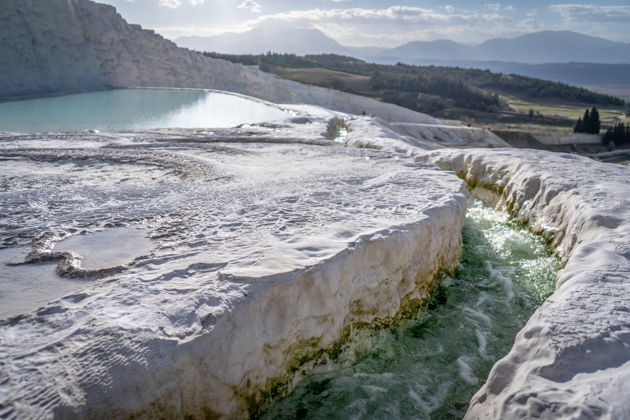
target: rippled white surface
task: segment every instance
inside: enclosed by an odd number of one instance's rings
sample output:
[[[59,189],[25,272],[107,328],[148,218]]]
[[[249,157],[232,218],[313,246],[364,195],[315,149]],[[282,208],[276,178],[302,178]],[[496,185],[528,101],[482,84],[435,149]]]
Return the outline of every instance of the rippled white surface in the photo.
[[[43,309],[25,308],[17,321],[0,321],[0,346],[2,373],[10,379],[2,385],[2,394],[24,396],[6,403],[6,418],[54,417],[54,411],[75,412],[66,403],[67,388],[81,392],[79,404],[89,400],[91,413],[103,399],[105,416],[112,412],[112,402],[133,400],[134,407],[150,407],[150,401],[175,401],[174,413],[182,407],[180,397],[199,395],[202,406],[230,406],[252,366],[268,366],[256,388],[288,366],[287,343],[301,343],[304,337],[324,336],[327,343],[335,338],[349,312],[353,295],[377,309],[371,289],[392,272],[405,290],[414,286],[401,277],[415,278],[420,266],[407,269],[407,263],[427,239],[427,259],[431,261],[459,244],[456,236],[463,211],[462,181],[407,157],[378,150],[346,147],[324,138],[330,117],[303,113],[299,119],[272,126],[253,126],[232,130],[170,130],[165,134],[88,133],[29,135],[0,135],[0,158],[7,190],[0,193],[0,247],[33,249],[29,262],[58,261],[57,272],[82,278],[82,289],[52,297]],[[149,230],[153,250],[121,268],[91,273],[90,255],[102,262],[103,252],[121,245],[102,232],[145,225]],[[391,310],[399,299],[398,282],[386,282]],[[20,178],[39,167],[55,179],[35,177],[23,182]],[[57,252],[71,241],[73,254]],[[130,386],[148,391],[144,394],[129,393]],[[307,326],[322,314],[326,320]],[[273,361],[265,359],[271,348]],[[26,277],[19,273],[14,284]],[[433,220],[445,229],[433,228]]]
[[[119,89],[46,98],[0,103],[0,131],[34,132],[51,131],[69,131],[94,129],[108,131],[132,129],[217,127],[231,127],[245,123],[255,123],[285,118],[287,114],[277,108],[236,95],[198,90],[158,89]]]

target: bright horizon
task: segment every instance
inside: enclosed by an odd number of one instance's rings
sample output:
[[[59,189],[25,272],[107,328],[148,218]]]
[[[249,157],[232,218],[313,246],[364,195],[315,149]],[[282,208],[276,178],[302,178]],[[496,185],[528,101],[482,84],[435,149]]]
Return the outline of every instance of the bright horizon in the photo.
[[[625,0],[616,0],[563,3],[533,0],[521,5],[515,2],[495,3],[476,0],[452,0],[447,3],[431,0],[420,1],[398,0],[311,0],[98,0],[103,3],[114,5],[126,20],[154,30],[170,39],[189,35],[210,36],[228,32],[243,32],[265,23],[282,24],[319,29],[343,45],[355,47],[395,47],[411,41],[427,41],[447,39],[467,44],[478,44],[486,40],[498,37],[512,38],[523,34],[547,30],[568,30],[623,42],[630,42],[630,7]]]

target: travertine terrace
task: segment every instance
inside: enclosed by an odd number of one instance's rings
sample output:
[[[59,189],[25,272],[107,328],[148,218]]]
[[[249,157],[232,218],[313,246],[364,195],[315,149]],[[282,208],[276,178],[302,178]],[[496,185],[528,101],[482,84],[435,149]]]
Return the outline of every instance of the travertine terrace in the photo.
[[[300,107],[295,119],[228,130],[198,131],[169,130],[158,133],[4,135],[0,155],[10,172],[3,174],[2,208],[11,210],[2,215],[2,244],[31,250],[23,262],[53,262],[60,276],[83,279],[83,286],[42,306],[37,305],[1,322],[3,416],[11,418],[38,417],[125,417],[246,416],[286,386],[305,363],[340,343],[353,326],[390,322],[426,300],[441,272],[456,269],[461,251],[461,229],[466,203],[464,184],[454,176],[405,157],[373,149],[347,147],[323,136],[333,114],[320,109]],[[126,227],[144,229],[153,245],[145,254],[109,267],[83,267],[82,259],[98,260],[98,237],[93,234]],[[54,249],[65,237],[83,237],[76,249]],[[23,165],[40,168],[24,176]],[[21,183],[14,182],[13,170],[22,172]]]

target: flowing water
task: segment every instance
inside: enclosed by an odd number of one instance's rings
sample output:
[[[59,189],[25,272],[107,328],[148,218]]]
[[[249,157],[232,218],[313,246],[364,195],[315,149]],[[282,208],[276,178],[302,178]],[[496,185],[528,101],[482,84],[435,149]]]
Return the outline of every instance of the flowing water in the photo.
[[[200,90],[176,89],[118,89],[45,98],[0,103],[0,131],[32,132],[93,130],[116,131],[129,129],[231,127],[245,123],[255,123],[285,118],[290,115],[279,109],[260,102],[236,95]]]
[[[428,310],[416,318],[394,328],[370,333],[365,331],[348,344],[339,359],[319,367],[315,373],[302,380],[286,398],[274,404],[263,417],[267,419],[416,419],[421,418],[450,419],[463,417],[469,400],[484,381],[494,363],[508,352],[516,334],[535,310],[553,292],[555,274],[559,267],[557,259],[548,253],[541,239],[513,223],[505,213],[494,211],[475,200],[471,200],[464,228],[464,253],[458,275],[445,279],[435,293]]]

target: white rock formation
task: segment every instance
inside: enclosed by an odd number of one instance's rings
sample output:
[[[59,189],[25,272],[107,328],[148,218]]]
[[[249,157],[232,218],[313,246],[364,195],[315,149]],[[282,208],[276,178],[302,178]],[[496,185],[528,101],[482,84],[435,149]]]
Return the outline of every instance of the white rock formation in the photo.
[[[142,29],[139,25],[130,25],[117,13],[114,7],[85,0],[11,0],[0,7],[0,99],[115,87],[170,87],[219,89],[248,95],[277,103],[312,104],[351,114],[370,114],[388,122],[444,124],[430,116],[368,98],[313,86],[308,86],[282,79],[254,68],[208,58],[196,52],[182,48],[149,30]],[[477,143],[486,139],[486,144],[496,144],[497,138],[485,129],[477,132],[459,130],[455,136],[458,143],[465,142]],[[431,137],[426,130],[421,140],[438,141],[445,136],[438,133]]]
[[[547,131],[541,132],[532,132],[531,134],[539,141],[544,144],[551,145],[580,144],[601,144],[601,136],[593,134],[577,133],[570,133]]]
[[[428,150],[440,149],[444,147],[504,147],[508,144],[489,131],[461,126],[450,126],[441,124],[419,123],[389,123],[369,117],[351,117],[345,116],[348,132],[344,139],[347,144],[357,147],[372,147],[399,153],[412,154],[422,154]]]
[[[122,418],[245,417],[269,397],[282,390],[305,361],[333,345],[357,324],[387,321],[426,298],[439,272],[457,267],[461,251],[461,230],[465,209],[463,183],[454,176],[400,156],[394,159],[388,152],[344,147],[323,137],[330,112],[300,106],[304,120],[201,132],[166,130],[161,134],[64,134],[3,136],[0,146],[4,170],[0,177],[2,206],[0,244],[11,247],[33,245],[30,261],[60,260],[60,273],[86,277],[82,288],[43,307],[0,322],[0,416],[4,418]],[[151,233],[154,251],[109,270],[87,271],[81,265],[81,247],[56,253],[53,246],[65,237],[86,234],[83,244],[99,240],[89,233],[115,226],[140,226]],[[23,165],[40,167],[42,171],[21,172]],[[95,243],[84,248],[93,250],[108,245]],[[132,167],[144,167],[144,176]],[[132,173],[137,182],[121,174]],[[14,171],[21,171],[19,184]]]
[[[256,70],[220,60],[212,60],[192,51],[182,48],[149,30],[144,30],[138,25],[128,25],[114,7],[85,0],[13,0],[4,4],[0,10],[0,97],[21,96],[100,88],[141,86],[156,87],[218,88],[241,93],[257,92],[261,98],[272,97],[277,101],[291,101],[288,91],[272,77]]]
[[[274,102],[318,104],[344,112],[359,113],[366,111],[388,118],[420,122],[437,122],[434,118],[390,104],[386,104],[367,98],[327,89],[308,86],[276,77],[253,68],[206,57],[196,52],[181,48],[150,30],[144,30],[140,26],[127,24],[114,7],[85,0],[15,0],[0,10],[0,79],[0,97],[24,96],[112,87],[176,87],[218,89],[245,94]]]
[[[488,130],[472,127],[448,125],[442,122],[425,123],[405,122],[398,120],[387,125],[399,134],[411,139],[410,145],[423,148],[423,144],[413,144],[414,140],[430,142],[435,145],[439,145],[447,147],[509,147],[509,144]]]
[[[356,114],[367,112],[393,125],[386,127],[369,118],[352,118],[322,110],[294,107],[307,113],[308,121],[220,131],[212,134],[170,131],[150,136],[140,134],[17,136],[0,141],[4,168],[8,162],[46,167],[45,177],[31,170],[17,182],[4,170],[0,240],[3,246],[24,246],[34,239],[33,261],[61,257],[60,271],[72,275],[100,274],[101,279],[36,311],[0,322],[0,417],[75,417],[238,416],[252,410],[287,382],[303,359],[334,344],[354,324],[395,316],[406,304],[425,297],[437,272],[457,265],[465,200],[461,183],[452,174],[436,172],[400,155],[388,160],[389,151],[414,153],[451,143],[502,145],[482,132],[446,126],[428,116],[361,97],[285,81],[253,69],[199,56],[139,27],[126,24],[113,8],[83,0],[14,0],[0,6],[0,97],[118,86],[193,87],[226,89],[277,102],[318,104]],[[485,386],[474,396],[468,418],[630,418],[630,307],[630,169],[572,156],[522,150],[439,150],[424,158],[467,179],[470,183],[500,192],[519,217],[550,238],[567,264],[558,277],[557,290],[521,331],[511,352],[494,367]],[[151,229],[155,250],[129,264],[92,274],[81,268],[79,254],[50,252],[53,244],[70,235],[138,223]],[[331,114],[348,120],[347,144],[385,149],[380,151],[345,149],[321,138]],[[106,174],[118,172],[119,164],[146,169],[140,184]],[[57,166],[78,161],[86,184],[66,179]]]
[[[628,302],[630,294],[630,168],[621,165],[605,164],[572,155],[520,150],[442,150],[429,153],[425,159],[462,176],[473,186],[489,188],[501,193],[504,201],[523,220],[550,239],[552,245],[566,262],[557,279],[557,290],[533,316],[518,335],[511,352],[494,366],[486,383],[473,399],[466,419],[507,419],[526,418],[561,419],[594,418],[625,419],[630,417],[630,309]]]

